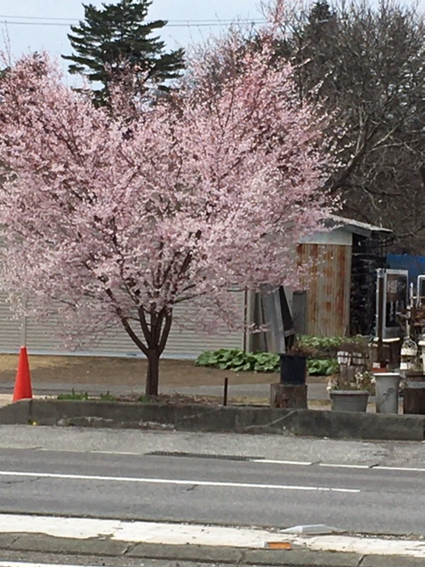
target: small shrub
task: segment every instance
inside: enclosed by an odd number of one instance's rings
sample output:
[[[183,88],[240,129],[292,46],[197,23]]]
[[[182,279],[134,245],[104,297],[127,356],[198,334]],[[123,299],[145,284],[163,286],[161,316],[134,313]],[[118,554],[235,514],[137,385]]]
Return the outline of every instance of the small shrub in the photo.
[[[195,362],[196,366],[210,367],[237,372],[250,371],[267,373],[280,371],[280,358],[278,354],[261,352],[245,352],[239,349],[220,349],[215,351],[205,351],[199,355]],[[294,354],[306,356],[308,369],[310,375],[321,375],[328,376],[338,372],[339,368],[337,360],[333,357],[315,357],[310,355],[311,352],[317,352],[310,346],[303,346],[297,343],[297,348],[292,351]],[[342,344],[343,339],[339,340]]]
[[[270,372],[275,372],[279,371],[280,360],[279,355],[271,353],[256,353],[250,352],[246,353],[239,349],[222,349],[215,351],[205,351],[195,360],[195,365],[201,366],[218,368],[224,370],[231,370],[236,372],[243,371]]]
[[[323,359],[311,359],[307,361],[308,371],[310,375],[316,375],[327,376],[335,374],[339,371],[339,365],[337,360],[333,358],[327,358]]]
[[[335,358],[337,352],[342,345],[352,344],[356,344],[365,340],[360,336],[356,336],[351,338],[343,337],[321,337],[304,335],[300,335],[297,339],[297,345],[303,347],[312,351],[309,355],[310,358],[324,359],[325,358]]]
[[[375,382],[373,374],[369,371],[360,369],[355,372],[350,380],[342,375],[337,373],[329,378],[328,377],[327,391],[338,390],[363,390],[368,391],[370,395],[375,395],[376,392],[375,387]]]

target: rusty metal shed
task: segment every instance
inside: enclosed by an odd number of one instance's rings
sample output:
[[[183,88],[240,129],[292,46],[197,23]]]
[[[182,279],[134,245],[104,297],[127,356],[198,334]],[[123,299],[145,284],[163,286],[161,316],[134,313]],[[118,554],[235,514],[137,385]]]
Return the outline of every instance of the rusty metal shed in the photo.
[[[295,292],[293,298],[293,312],[296,329],[299,333],[320,336],[345,336],[359,333],[366,334],[370,331],[368,327],[373,323],[375,269],[384,266],[385,260],[384,248],[393,232],[388,229],[338,216],[332,216],[329,220],[325,231],[312,234],[298,244],[299,263],[306,268],[303,289]]]

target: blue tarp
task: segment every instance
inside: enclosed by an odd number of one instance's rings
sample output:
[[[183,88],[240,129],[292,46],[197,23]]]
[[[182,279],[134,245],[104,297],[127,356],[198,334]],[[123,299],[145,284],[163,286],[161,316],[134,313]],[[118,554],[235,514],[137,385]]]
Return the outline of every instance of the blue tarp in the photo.
[[[412,283],[416,286],[417,276],[420,275],[425,275],[425,256],[416,256],[404,254],[403,255],[397,254],[388,254],[387,259],[388,267],[392,269],[408,270],[409,274],[409,284]]]

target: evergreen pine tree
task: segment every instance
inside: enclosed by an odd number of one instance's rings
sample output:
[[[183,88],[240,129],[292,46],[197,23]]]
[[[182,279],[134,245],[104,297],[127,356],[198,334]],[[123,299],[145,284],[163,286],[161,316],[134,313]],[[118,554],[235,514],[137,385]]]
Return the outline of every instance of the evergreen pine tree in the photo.
[[[84,5],[84,21],[80,21],[79,25],[71,26],[72,33],[67,34],[75,53],[61,57],[72,62],[69,66],[69,73],[84,75],[91,83],[101,83],[101,87],[94,90],[94,99],[97,104],[105,104],[109,98],[111,82],[117,81],[130,71],[138,78],[134,87],[137,95],[153,85],[161,90],[166,89],[166,81],[177,77],[184,66],[184,51],[180,49],[173,51],[165,52],[165,43],[152,34],[162,29],[167,23],[161,20],[145,23],[151,0],[121,0],[116,4],[102,4],[102,8],[96,8],[93,4]]]

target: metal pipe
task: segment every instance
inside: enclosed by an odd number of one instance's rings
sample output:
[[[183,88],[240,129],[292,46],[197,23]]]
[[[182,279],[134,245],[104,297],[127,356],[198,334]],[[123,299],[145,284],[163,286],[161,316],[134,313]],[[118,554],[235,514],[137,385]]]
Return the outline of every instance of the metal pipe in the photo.
[[[384,361],[383,348],[383,331],[384,323],[383,319],[384,315],[384,273],[380,270],[378,270],[378,284],[377,297],[378,301],[377,316],[377,336],[378,340],[377,347],[377,359],[381,366]]]
[[[224,380],[224,384],[223,399],[223,406],[227,406],[228,396],[228,380],[227,376]]]

